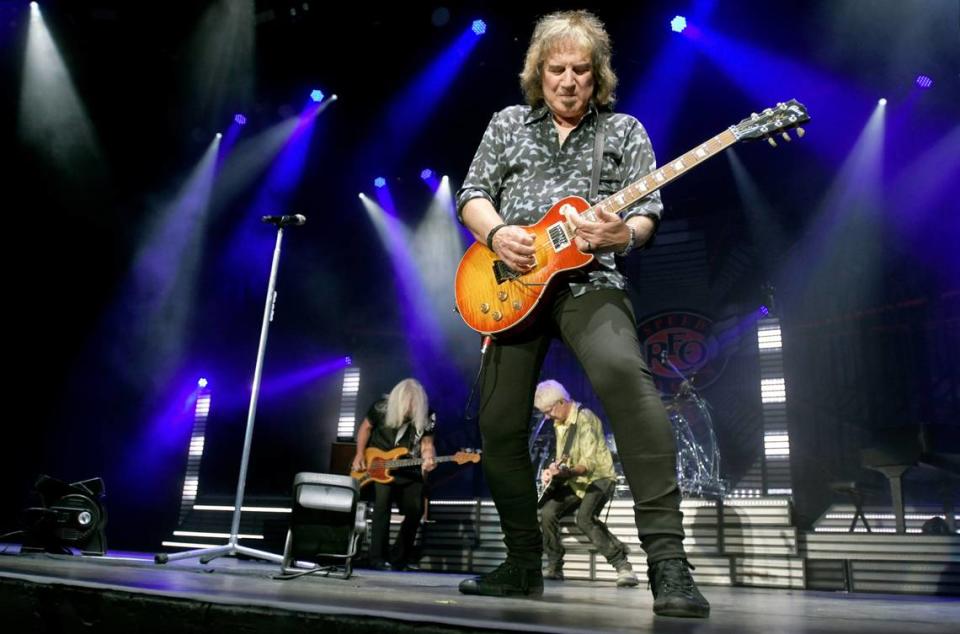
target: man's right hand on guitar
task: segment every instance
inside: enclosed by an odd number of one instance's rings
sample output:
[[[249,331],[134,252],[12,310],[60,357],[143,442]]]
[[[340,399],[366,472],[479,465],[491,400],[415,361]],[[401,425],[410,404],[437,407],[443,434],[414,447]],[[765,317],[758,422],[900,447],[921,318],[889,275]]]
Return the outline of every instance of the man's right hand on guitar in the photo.
[[[363,454],[355,454],[351,467],[351,471],[366,471],[366,465],[365,460]]]
[[[508,225],[497,231],[493,237],[492,244],[495,252],[511,270],[518,272],[525,272],[531,270],[536,265],[534,241],[534,237],[520,226]]]
[[[542,471],[541,475],[541,479],[543,484],[547,484],[557,475],[561,472],[561,468],[556,462],[552,462],[547,468]]]

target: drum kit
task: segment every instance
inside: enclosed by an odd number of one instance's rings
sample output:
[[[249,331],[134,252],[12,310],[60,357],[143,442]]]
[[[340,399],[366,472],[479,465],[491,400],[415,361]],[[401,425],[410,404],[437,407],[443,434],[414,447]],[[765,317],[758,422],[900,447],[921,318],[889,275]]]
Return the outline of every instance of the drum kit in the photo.
[[[683,496],[713,499],[723,497],[728,487],[720,475],[720,455],[714,431],[710,407],[706,400],[699,395],[693,385],[693,377],[687,378],[669,359],[661,359],[665,366],[671,368],[681,381],[678,391],[674,394],[662,397],[673,430],[677,448],[677,481]],[[554,455],[552,434],[545,431],[545,419],[536,420],[530,436],[529,447],[531,458],[536,468],[537,486],[540,487],[540,472],[548,466]],[[606,434],[607,444],[613,455],[617,478],[616,497],[631,497],[617,454],[616,444],[612,434]]]

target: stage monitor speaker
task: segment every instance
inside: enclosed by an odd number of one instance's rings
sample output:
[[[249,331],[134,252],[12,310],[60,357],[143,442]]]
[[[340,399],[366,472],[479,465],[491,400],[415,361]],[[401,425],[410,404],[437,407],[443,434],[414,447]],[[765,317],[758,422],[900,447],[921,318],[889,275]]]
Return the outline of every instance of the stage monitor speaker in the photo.
[[[43,506],[26,508],[21,514],[21,522],[25,536],[22,551],[44,551],[53,553],[72,554],[71,548],[77,548],[85,555],[104,555],[107,547],[105,532],[107,513],[102,501],[104,497],[104,484],[102,478],[94,478],[69,484],[43,474],[34,486],[41,499]]]
[[[324,568],[339,568],[346,579],[351,575],[351,560],[357,553],[360,540],[366,532],[366,505],[359,501],[359,486],[353,477],[342,475],[304,472],[296,474],[294,482],[294,501],[283,559],[284,572],[295,569],[305,562]]]

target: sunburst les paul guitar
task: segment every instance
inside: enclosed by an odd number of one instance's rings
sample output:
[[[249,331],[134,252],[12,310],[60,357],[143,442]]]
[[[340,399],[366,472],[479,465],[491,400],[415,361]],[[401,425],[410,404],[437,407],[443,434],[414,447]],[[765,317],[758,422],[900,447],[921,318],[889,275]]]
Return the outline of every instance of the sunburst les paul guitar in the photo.
[[[591,207],[587,200],[578,196],[569,196],[557,201],[537,224],[522,227],[533,236],[536,262],[532,270],[522,273],[514,272],[492,251],[482,244],[474,243],[463,256],[456,273],[455,288],[457,310],[468,326],[482,334],[491,335],[504,332],[518,325],[532,313],[554,279],[560,274],[585,267],[595,260],[594,254],[579,251],[574,240],[575,232],[565,215],[574,210],[589,220],[596,221],[596,209],[616,213],[623,210],[738,142],[764,138],[776,146],[775,136],[780,135],[790,141],[788,130],[796,128],[797,137],[803,137],[803,129],[798,127],[811,119],[805,107],[794,99],[751,116]]]
[[[425,459],[409,457],[409,451],[402,446],[389,451],[384,451],[369,446],[364,453],[364,457],[367,468],[365,471],[351,471],[351,476],[358,481],[360,488],[371,482],[388,483],[393,482],[394,476],[390,474],[392,469],[420,465],[424,463]],[[436,463],[453,462],[460,465],[479,462],[481,456],[479,452],[460,451],[453,455],[434,458]]]

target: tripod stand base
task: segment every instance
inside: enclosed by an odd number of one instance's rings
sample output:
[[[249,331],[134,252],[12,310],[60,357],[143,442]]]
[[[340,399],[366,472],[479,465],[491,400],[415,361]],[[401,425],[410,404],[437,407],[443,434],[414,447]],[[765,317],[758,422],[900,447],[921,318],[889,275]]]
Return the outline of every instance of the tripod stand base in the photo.
[[[198,558],[201,564],[205,564],[219,557],[239,554],[252,558],[260,559],[276,563],[283,563],[283,556],[251,548],[234,543],[229,543],[223,546],[191,550],[173,554],[159,553],[154,556],[154,562],[161,565],[172,561],[193,558]]]

